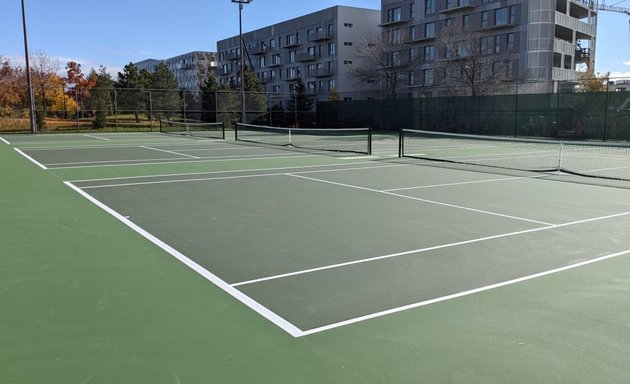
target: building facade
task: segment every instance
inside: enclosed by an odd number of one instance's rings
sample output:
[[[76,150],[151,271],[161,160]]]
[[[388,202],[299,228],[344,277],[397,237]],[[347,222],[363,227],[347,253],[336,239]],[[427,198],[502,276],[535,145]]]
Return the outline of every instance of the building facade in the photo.
[[[196,91],[203,87],[209,77],[215,73],[217,65],[216,58],[216,54],[212,52],[196,51],[163,60],[147,59],[133,64],[139,69],[153,72],[161,62],[165,62],[170,71],[172,72],[177,82],[179,89],[192,91]]]
[[[247,66],[252,68],[264,86],[266,92],[274,97],[274,104],[285,107],[293,92],[297,79],[301,78],[309,94],[316,100],[328,100],[336,90],[342,98],[344,93],[371,90],[375,88],[375,84],[360,83],[347,71],[355,62],[355,48],[365,37],[379,32],[380,11],[352,7],[336,6],[243,34],[244,48],[244,60]],[[217,76],[220,84],[232,84],[236,86],[240,84],[240,51],[239,36],[234,36],[217,42],[218,60]]]
[[[385,33],[401,36],[408,43],[409,51],[404,54],[419,58],[409,70],[407,90],[410,94],[434,94],[444,78],[444,63],[452,59],[445,43],[443,32],[447,26],[457,25],[464,31],[479,36],[480,55],[488,57],[494,57],[497,65],[499,60],[505,61],[505,82],[527,83],[533,92],[550,92],[557,88],[560,82],[578,79],[578,69],[594,65],[597,16],[592,1],[582,0],[382,0],[382,27]],[[484,74],[480,72],[479,77],[483,78]]]

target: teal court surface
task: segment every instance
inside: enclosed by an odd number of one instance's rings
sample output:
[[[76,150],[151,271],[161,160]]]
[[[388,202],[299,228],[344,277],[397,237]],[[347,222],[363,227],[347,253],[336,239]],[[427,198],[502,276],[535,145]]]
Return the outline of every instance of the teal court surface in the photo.
[[[398,137],[376,136],[371,155],[351,153],[325,154],[223,140],[202,140],[148,133],[3,136],[0,151],[6,188],[0,198],[7,214],[2,222],[6,250],[0,299],[8,314],[0,321],[3,338],[29,348],[33,356],[18,347],[2,352],[6,382],[64,382],[108,382],[133,377],[133,382],[194,382],[433,383],[577,382],[624,383],[630,379],[630,189],[563,181],[543,173],[502,174],[434,166],[421,159],[398,159]]]

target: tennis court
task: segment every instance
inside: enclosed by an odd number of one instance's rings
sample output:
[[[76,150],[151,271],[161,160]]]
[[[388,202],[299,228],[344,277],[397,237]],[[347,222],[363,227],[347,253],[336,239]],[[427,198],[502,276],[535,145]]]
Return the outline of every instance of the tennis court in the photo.
[[[142,277],[179,280],[180,289],[167,294],[173,301],[204,302],[221,288],[221,305],[238,315],[205,318],[209,309],[189,305],[179,320],[189,317],[209,328],[224,329],[229,322],[255,324],[256,339],[272,337],[286,345],[278,353],[330,355],[328,362],[303,361],[280,375],[284,378],[300,375],[306,382],[367,382],[376,361],[382,365],[381,380],[406,383],[431,366],[426,378],[437,379],[451,370],[448,382],[505,382],[508,372],[536,372],[533,377],[565,377],[557,382],[586,382],[596,376],[607,383],[630,377],[626,363],[630,344],[627,291],[630,286],[630,189],[561,181],[546,173],[503,174],[427,165],[428,160],[397,158],[398,137],[376,138],[370,151],[328,155],[225,140],[201,140],[157,134],[4,136],[3,155],[57,185],[57,193],[96,216],[112,218],[107,225],[134,238],[141,250],[152,254],[150,263],[163,263],[158,272],[145,261],[144,266],[115,266],[141,275],[130,287],[116,286],[119,291],[143,289]],[[592,372],[577,362],[591,355],[590,348],[597,348],[598,357]],[[223,376],[234,369],[209,364]],[[338,371],[340,362],[353,367],[354,373]],[[546,354],[560,354],[564,350],[567,356],[545,361]],[[532,382],[532,376],[513,377],[513,382]],[[109,237],[85,228],[92,237]],[[464,365],[450,369],[452,360]],[[268,324],[282,333],[271,333]],[[495,363],[476,355],[481,352]],[[378,342],[386,334],[386,345]]]

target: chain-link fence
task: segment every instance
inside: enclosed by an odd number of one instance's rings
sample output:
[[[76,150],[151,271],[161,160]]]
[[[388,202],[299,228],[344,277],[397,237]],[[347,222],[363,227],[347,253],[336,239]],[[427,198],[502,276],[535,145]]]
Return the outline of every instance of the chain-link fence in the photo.
[[[319,102],[317,110],[317,123],[326,126],[368,126],[378,131],[397,131],[402,128],[446,132],[491,135],[532,137],[584,140],[630,140],[630,93],[606,88],[597,92],[587,92],[562,84],[527,83],[506,85],[501,94],[473,96],[446,96],[449,90],[432,88],[432,94],[437,96],[428,97],[420,90],[419,95],[405,94],[392,95],[380,94],[367,99],[359,94],[346,94],[344,102]],[[556,92],[540,93],[541,89],[552,89]]]
[[[521,84],[506,84],[499,94],[472,96],[450,96],[449,89],[431,88],[431,97],[420,87],[415,94],[399,92],[394,99],[391,93],[340,93],[340,101],[301,100],[298,96],[285,93],[245,93],[245,123],[287,127],[370,127],[377,131],[397,131],[400,127],[435,131],[498,135],[597,140],[630,140],[630,92],[615,92],[611,89],[595,92],[580,92],[573,83],[525,83]],[[241,119],[242,95],[237,91],[201,91],[126,89],[109,88],[105,89],[93,88],[89,90],[75,89],[63,89],[63,100],[48,101],[45,96],[37,98],[36,113],[39,131],[159,131],[159,119],[205,122],[224,122],[228,129]],[[5,109],[0,110],[0,132],[30,132],[28,110],[24,108]],[[553,92],[540,92],[549,89]]]

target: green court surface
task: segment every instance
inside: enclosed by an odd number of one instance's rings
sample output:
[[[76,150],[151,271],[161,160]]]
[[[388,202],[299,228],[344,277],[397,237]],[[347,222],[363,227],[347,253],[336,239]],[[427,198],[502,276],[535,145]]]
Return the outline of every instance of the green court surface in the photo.
[[[352,154],[325,155],[221,140],[200,140],[156,134],[25,135],[3,136],[0,149],[2,251],[0,258],[0,383],[630,383],[630,189],[561,181],[543,174],[506,175],[430,166],[424,160],[398,159],[396,137],[375,136],[371,156]]]

